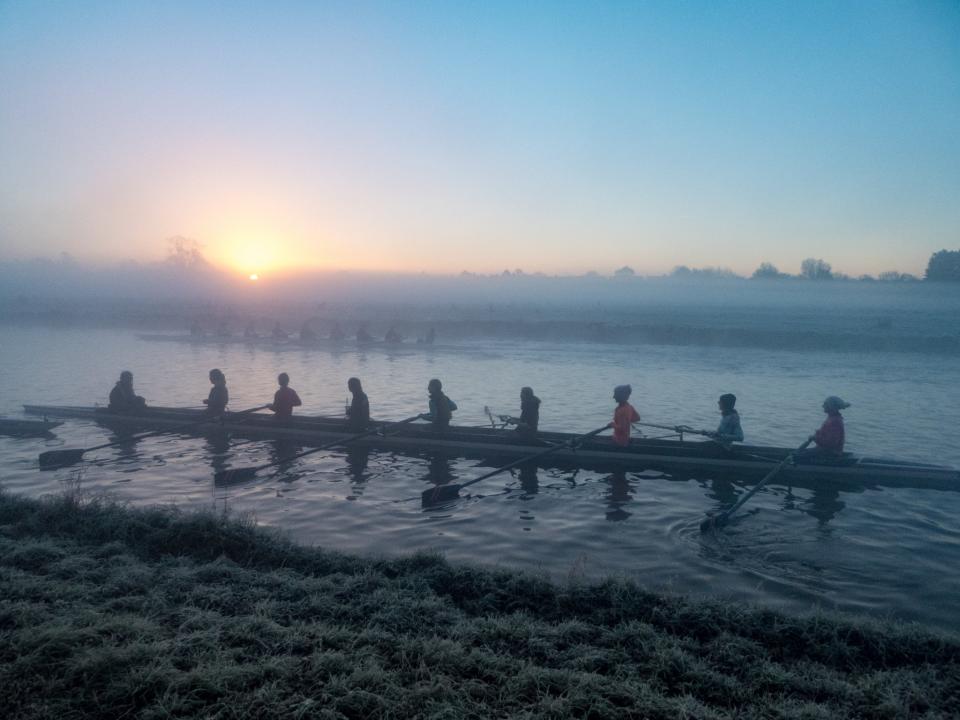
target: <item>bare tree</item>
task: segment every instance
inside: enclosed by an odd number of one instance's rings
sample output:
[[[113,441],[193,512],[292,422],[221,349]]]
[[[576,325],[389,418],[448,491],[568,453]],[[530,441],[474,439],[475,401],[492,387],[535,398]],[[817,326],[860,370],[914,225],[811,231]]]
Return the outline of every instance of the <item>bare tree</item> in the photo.
[[[197,240],[180,236],[176,236],[167,239],[168,249],[167,263],[181,269],[203,269],[209,267],[209,263],[205,258],[201,250],[202,246]]]
[[[801,277],[811,280],[831,280],[835,278],[830,264],[821,259],[808,258],[802,261],[801,268]]]

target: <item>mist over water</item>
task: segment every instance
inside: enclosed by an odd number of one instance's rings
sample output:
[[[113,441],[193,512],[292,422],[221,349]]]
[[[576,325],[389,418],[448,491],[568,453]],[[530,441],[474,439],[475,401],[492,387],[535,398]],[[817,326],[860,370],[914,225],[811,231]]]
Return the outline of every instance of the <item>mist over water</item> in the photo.
[[[304,402],[302,414],[342,415],[348,376],[361,376],[376,418],[397,419],[426,410],[426,381],[437,376],[460,407],[455,424],[486,425],[485,405],[497,413],[518,413],[520,386],[531,385],[542,399],[541,428],[585,432],[611,418],[613,385],[632,383],[634,404],[646,421],[715,428],[717,395],[736,392],[748,443],[795,447],[820,424],[822,397],[838,393],[854,405],[845,412],[849,450],[861,454],[960,466],[960,449],[952,430],[960,425],[960,354],[950,346],[960,335],[957,293],[941,286],[873,287],[833,284],[814,294],[808,285],[720,284],[704,287],[636,281],[632,304],[579,293],[562,303],[487,296],[487,302],[465,302],[460,295],[435,304],[425,285],[417,303],[350,303],[343,299],[279,306],[162,304],[116,307],[107,322],[94,301],[74,303],[74,320],[58,327],[21,318],[0,328],[0,413],[17,416],[22,404],[103,404],[121,368],[134,371],[137,391],[154,406],[198,406],[208,391],[207,370],[218,366],[227,373],[233,410],[261,404],[273,396],[276,374],[285,370]],[[301,541],[372,555],[435,549],[452,558],[546,572],[557,578],[623,575],[654,589],[758,602],[796,610],[823,607],[910,619],[960,630],[954,603],[960,583],[952,569],[960,559],[960,493],[883,487],[790,487],[774,482],[750,501],[743,516],[719,536],[701,536],[697,525],[705,512],[729,506],[742,490],[736,483],[652,471],[608,474],[547,467],[494,477],[449,506],[424,510],[418,496],[428,483],[465,481],[484,472],[476,460],[433,454],[334,451],[306,458],[280,472],[235,487],[214,487],[216,469],[264,462],[296,451],[290,444],[163,436],[98,452],[83,471],[83,485],[138,504],[166,502],[255,513],[258,522],[284,529]],[[44,448],[87,447],[111,439],[109,431],[90,422],[68,421],[48,440],[0,439],[4,488],[33,495],[57,491],[70,471],[38,472],[35,457]],[[137,338],[138,329],[183,336],[190,317],[215,325],[226,317],[235,335],[254,317],[262,335],[281,317],[292,331],[291,341],[272,348],[270,342],[148,342]],[[335,319],[350,333],[364,323],[375,335],[398,326],[408,342],[359,350],[350,341],[336,351],[295,343],[297,323],[312,317],[323,333]],[[438,332],[433,348],[411,342],[430,326]],[[776,338],[805,334],[808,343],[791,345]],[[651,335],[650,327],[672,329],[673,335]],[[832,339],[858,338],[839,347]]]

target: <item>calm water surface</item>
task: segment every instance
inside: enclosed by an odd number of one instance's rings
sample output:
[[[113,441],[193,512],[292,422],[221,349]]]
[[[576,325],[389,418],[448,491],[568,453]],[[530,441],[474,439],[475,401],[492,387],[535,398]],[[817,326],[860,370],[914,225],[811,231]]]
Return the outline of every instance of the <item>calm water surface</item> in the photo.
[[[750,501],[747,512],[718,536],[702,536],[697,527],[705,512],[726,506],[742,489],[704,477],[676,477],[653,471],[611,474],[543,468],[502,475],[475,486],[459,500],[441,508],[423,509],[418,496],[432,481],[464,482],[484,471],[471,459],[352,450],[324,453],[303,459],[281,473],[235,487],[214,487],[212,473],[222,467],[261,463],[297,451],[289,444],[165,436],[93,453],[81,477],[85,489],[107,491],[135,504],[172,503],[253,513],[261,524],[282,528],[299,541],[352,552],[390,555],[424,549],[441,550],[449,558],[544,572],[560,579],[614,575],[634,579],[651,589],[753,602],[799,611],[817,607],[906,619],[960,631],[960,492],[867,488],[841,492],[771,485]],[[906,353],[853,354],[722,348],[462,342],[460,352],[330,352],[142,342],[129,332],[1,328],[0,333],[0,413],[17,417],[22,403],[101,405],[121,368],[134,370],[137,390],[153,405],[198,406],[208,391],[206,372],[216,366],[227,372],[234,411],[270,400],[278,371],[287,371],[304,402],[304,414],[342,414],[347,376],[361,376],[377,418],[398,419],[425,410],[427,380],[439,376],[460,407],[457,424],[485,425],[484,404],[501,413],[518,413],[519,386],[530,384],[542,399],[542,428],[583,432],[605,423],[612,413],[611,387],[627,381],[634,386],[633,402],[647,421],[714,427],[716,396],[735,391],[749,442],[796,446],[823,420],[819,405],[826,394],[839,394],[854,404],[846,413],[849,449],[859,453],[959,465],[960,358]],[[113,439],[107,430],[88,422],[68,421],[49,439],[0,439],[0,481],[5,489],[33,496],[59,490],[72,471],[38,472],[36,454],[46,449],[89,446]]]

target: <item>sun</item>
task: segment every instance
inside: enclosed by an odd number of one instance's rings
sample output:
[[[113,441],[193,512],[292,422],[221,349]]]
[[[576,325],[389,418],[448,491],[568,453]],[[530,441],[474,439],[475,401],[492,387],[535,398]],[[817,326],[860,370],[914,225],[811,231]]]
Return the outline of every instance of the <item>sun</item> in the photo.
[[[259,280],[259,276],[257,273],[253,273],[249,275],[249,280],[254,282]]]

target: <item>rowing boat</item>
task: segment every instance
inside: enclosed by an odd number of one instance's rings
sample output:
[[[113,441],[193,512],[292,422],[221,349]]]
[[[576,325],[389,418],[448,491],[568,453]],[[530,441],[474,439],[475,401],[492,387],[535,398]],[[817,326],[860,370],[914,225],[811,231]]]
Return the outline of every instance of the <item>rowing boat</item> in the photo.
[[[633,438],[628,447],[617,447],[607,438],[599,438],[571,447],[561,447],[550,455],[552,465],[633,470],[648,469],[687,470],[695,477],[709,479],[734,473],[739,477],[765,474],[793,451],[787,448],[742,445],[729,450],[712,441]],[[429,425],[384,423],[385,434],[364,439],[362,443],[384,449],[402,451],[441,451],[448,454],[486,459],[517,458],[537,453],[554,444],[569,444],[576,435],[558,432],[541,432],[532,438],[506,429],[454,426],[438,432]],[[805,478],[842,486],[878,485],[951,490],[960,490],[960,471],[950,466],[846,455],[830,462],[799,463],[786,467],[781,478],[800,480]],[[343,419],[301,415],[282,421],[268,415],[255,413],[241,417],[222,416],[190,433],[217,431],[253,438],[293,440],[309,447],[354,435]],[[54,417],[92,420],[119,432],[178,427],[203,418],[202,411],[176,408],[151,408],[139,414],[114,413],[104,408],[68,406],[24,406],[27,413]]]
[[[150,342],[168,342],[195,345],[233,345],[274,350],[296,349],[300,350],[307,349],[333,351],[377,351],[390,353],[407,352],[420,352],[437,353],[461,350],[457,347],[446,345],[435,345],[431,343],[394,341],[372,339],[365,341],[352,338],[335,339],[329,338],[301,339],[296,337],[280,338],[257,336],[252,337],[232,335],[202,335],[147,333],[139,333],[136,338]]]
[[[26,436],[41,436],[47,434],[53,429],[63,424],[62,422],[43,420],[27,420],[0,418],[0,435],[25,437]]]

